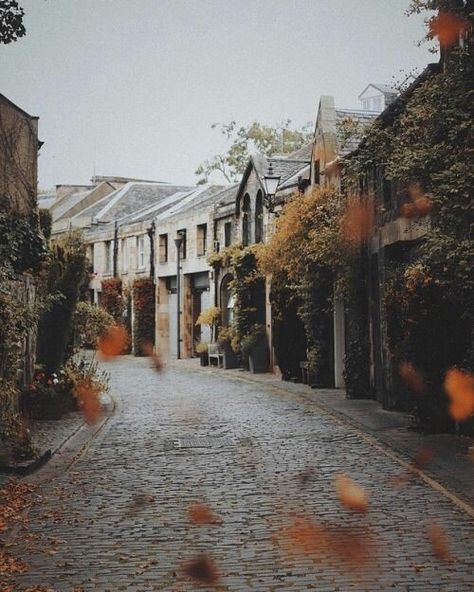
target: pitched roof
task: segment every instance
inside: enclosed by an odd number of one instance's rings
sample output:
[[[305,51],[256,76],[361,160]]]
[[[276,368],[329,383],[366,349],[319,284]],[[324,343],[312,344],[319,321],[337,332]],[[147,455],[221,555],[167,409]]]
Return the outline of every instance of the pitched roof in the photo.
[[[396,89],[389,85],[384,83],[369,83],[364,89],[358,96],[359,99],[366,91],[371,86],[375,88],[384,94],[398,94],[398,91]]]
[[[378,112],[359,110],[336,109],[336,135],[337,139],[339,156],[345,156],[357,148],[364,134],[365,129],[374,121],[379,114]],[[353,126],[354,133],[348,136],[344,129],[346,122]]]

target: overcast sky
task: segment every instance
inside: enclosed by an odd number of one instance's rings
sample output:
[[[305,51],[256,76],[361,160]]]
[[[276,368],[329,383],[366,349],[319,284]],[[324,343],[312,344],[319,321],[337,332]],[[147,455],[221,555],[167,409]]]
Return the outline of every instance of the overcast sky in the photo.
[[[273,125],[289,117],[298,126],[314,119],[320,94],[334,95],[338,107],[359,107],[357,96],[369,82],[388,82],[415,68],[419,69],[438,58],[416,43],[424,34],[423,18],[403,14],[410,0],[19,0],[25,8],[27,35],[16,43],[0,47],[0,91],[31,114],[40,116],[40,139],[44,140],[39,162],[39,182],[42,189],[61,183],[88,183],[95,169],[96,174],[138,177],[146,179],[194,183],[194,171],[200,162],[223,148],[223,140],[218,131],[209,129],[212,123],[233,120],[247,124],[256,119]]]

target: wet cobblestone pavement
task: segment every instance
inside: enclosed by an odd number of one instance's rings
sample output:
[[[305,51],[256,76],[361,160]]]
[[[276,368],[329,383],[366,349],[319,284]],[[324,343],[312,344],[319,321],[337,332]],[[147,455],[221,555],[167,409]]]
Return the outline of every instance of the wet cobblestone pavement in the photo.
[[[148,360],[125,357],[109,365],[113,391],[118,403],[116,412],[70,470],[40,487],[41,500],[30,509],[28,530],[32,535],[26,547],[23,538],[9,550],[29,564],[28,572],[16,577],[17,590],[40,585],[58,592],[80,590],[147,592],[156,590],[187,591],[206,589],[183,575],[182,564],[205,552],[213,559],[221,578],[217,590],[234,591],[374,590],[461,592],[474,589],[474,524],[472,518],[448,498],[416,477],[401,487],[397,480],[404,468],[352,428],[294,396],[219,374],[186,371],[175,365],[159,375],[148,367]],[[308,517],[333,531],[347,532],[347,545],[362,547],[359,565],[352,565],[323,549],[308,555],[282,544],[281,531],[295,515]],[[370,493],[368,513],[355,513],[341,507],[334,490],[334,477],[344,472]],[[451,560],[436,558],[426,532],[432,524],[440,525],[450,541]],[[222,522],[210,525],[189,524],[188,507],[195,502],[207,504]],[[364,557],[364,541],[370,541],[369,558]]]

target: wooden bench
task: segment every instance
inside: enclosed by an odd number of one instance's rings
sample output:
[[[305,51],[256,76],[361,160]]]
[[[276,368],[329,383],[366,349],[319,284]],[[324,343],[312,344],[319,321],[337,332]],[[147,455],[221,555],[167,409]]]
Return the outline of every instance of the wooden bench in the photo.
[[[216,360],[217,362],[217,367],[219,368],[223,366],[223,357],[224,355],[219,345],[220,344],[209,344],[208,347],[208,359],[210,367],[211,365],[211,360]]]

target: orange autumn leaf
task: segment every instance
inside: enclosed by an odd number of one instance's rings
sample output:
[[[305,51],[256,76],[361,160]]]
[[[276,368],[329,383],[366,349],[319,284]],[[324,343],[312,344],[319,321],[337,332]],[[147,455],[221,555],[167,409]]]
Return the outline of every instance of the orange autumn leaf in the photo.
[[[474,413],[474,374],[470,373],[455,368],[451,368],[446,374],[444,386],[450,400],[449,412],[453,420],[460,422],[468,420]]]
[[[84,415],[88,424],[95,424],[99,418],[102,408],[99,397],[100,394],[98,388],[87,381],[85,381],[75,386],[74,393],[79,403],[80,408]]]
[[[159,352],[155,351],[153,344],[149,341],[147,341],[142,344],[142,349],[144,354],[151,359],[152,366],[157,372],[161,372],[164,368],[164,364]]]
[[[110,359],[121,354],[126,348],[128,341],[128,334],[124,326],[119,325],[115,325],[106,331],[106,333],[98,340],[98,351],[103,359]]]
[[[339,500],[342,505],[354,511],[361,512],[366,512],[368,509],[368,495],[365,490],[350,479],[350,478],[343,474],[344,475],[338,475],[335,480],[336,493]]]
[[[427,529],[427,535],[432,547],[434,553],[437,558],[443,560],[451,560],[451,554],[449,550],[449,546],[448,539],[445,532],[440,526],[435,524],[430,524]]]
[[[351,197],[348,202],[342,222],[342,232],[346,241],[357,244],[361,244],[370,239],[373,233],[374,225],[374,207],[373,200],[369,198]]]
[[[218,524],[221,522],[215,515],[210,508],[208,508],[205,504],[195,503],[188,506],[188,516],[191,523],[198,524]]]
[[[189,577],[204,585],[216,585],[219,581],[219,576],[213,560],[206,555],[203,554],[188,562],[184,567],[183,572]]]
[[[399,368],[399,373],[401,377],[408,386],[413,392],[417,394],[421,394],[425,392],[426,386],[422,374],[416,369],[412,363],[408,362],[403,362]]]
[[[411,183],[408,189],[408,193],[411,200],[401,206],[401,215],[406,218],[421,217],[427,216],[433,208],[433,201],[423,190],[421,183]]]
[[[442,47],[448,47],[452,45],[458,40],[460,35],[467,29],[467,22],[463,19],[449,12],[440,12],[439,14],[431,19],[429,25],[431,35],[437,38]]]

